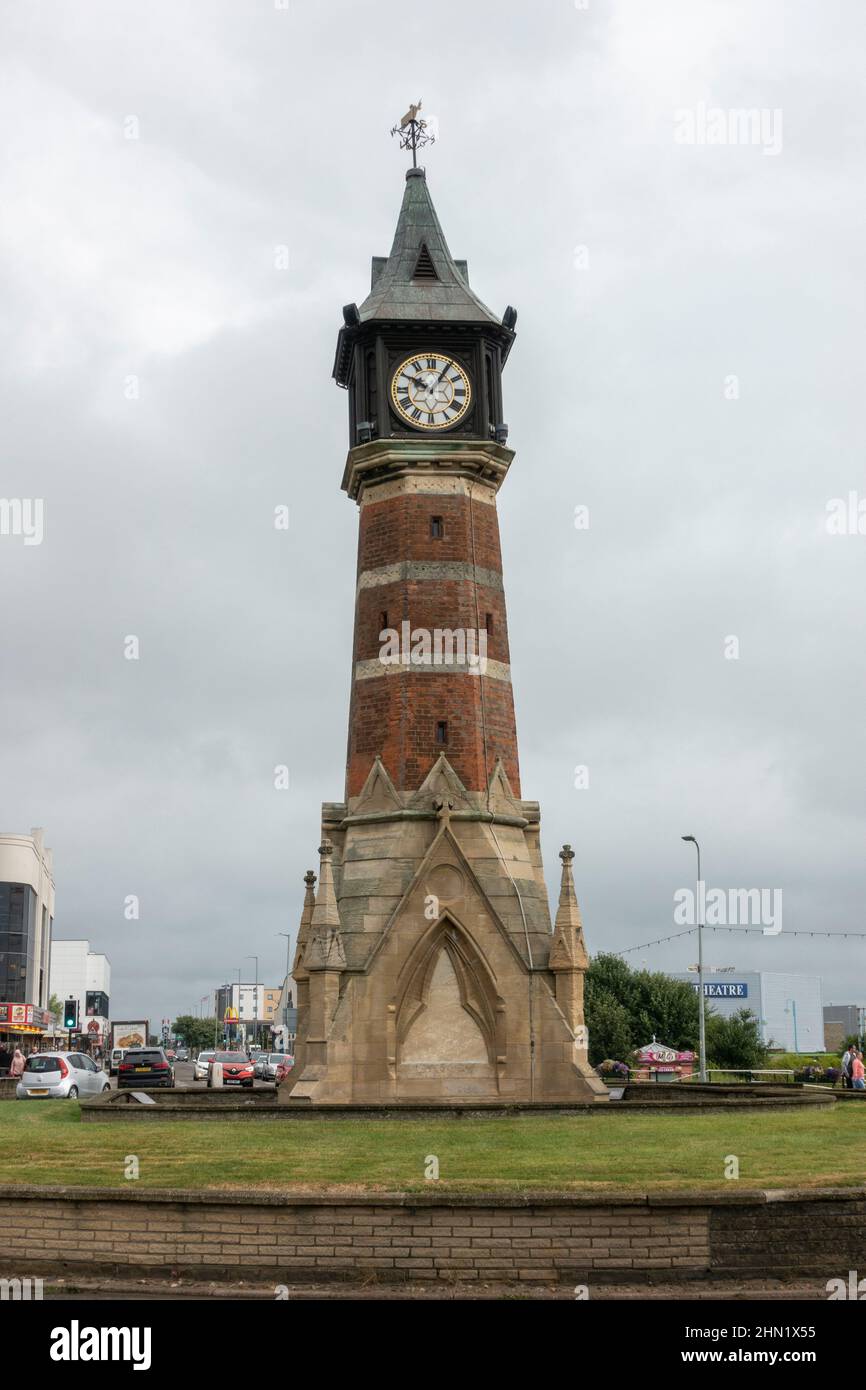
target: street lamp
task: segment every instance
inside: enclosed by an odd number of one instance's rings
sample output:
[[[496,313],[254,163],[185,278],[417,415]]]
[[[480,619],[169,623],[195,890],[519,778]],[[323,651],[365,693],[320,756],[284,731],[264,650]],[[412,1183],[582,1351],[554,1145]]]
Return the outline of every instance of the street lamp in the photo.
[[[699,843],[693,835],[686,835],[681,837],[684,841],[694,843],[697,851],[697,887],[696,908],[698,939],[698,984],[699,1006],[699,1053],[700,1057],[699,1078],[702,1083],[707,1083],[706,1054],[705,1008],[702,932],[701,893],[702,886],[701,871],[701,855]]]
[[[253,959],[255,963],[254,990],[254,1011],[253,1034],[253,1043],[256,1044],[258,1032],[258,978],[259,968],[257,955],[247,955],[245,959]]]
[[[286,938],[287,942],[286,973],[286,991],[288,991],[288,980],[291,968],[290,957],[290,953],[291,933],[278,932],[277,934]],[[284,1011],[283,1024],[288,1025],[288,1005],[287,1003]]]

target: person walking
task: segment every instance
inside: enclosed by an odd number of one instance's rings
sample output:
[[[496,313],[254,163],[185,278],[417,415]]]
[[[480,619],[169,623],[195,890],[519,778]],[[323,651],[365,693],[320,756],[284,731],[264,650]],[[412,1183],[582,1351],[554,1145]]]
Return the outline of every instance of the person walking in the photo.
[[[860,1052],[854,1047],[851,1066],[852,1088],[858,1090],[862,1090],[866,1089],[866,1071]]]
[[[10,1076],[16,1078],[20,1078],[23,1072],[25,1064],[25,1059],[20,1047],[16,1045],[12,1057],[10,1068]]]
[[[850,1046],[847,1046],[841,1058],[842,1080],[843,1089],[847,1089],[851,1087],[852,1081],[851,1073],[852,1057],[852,1051]]]

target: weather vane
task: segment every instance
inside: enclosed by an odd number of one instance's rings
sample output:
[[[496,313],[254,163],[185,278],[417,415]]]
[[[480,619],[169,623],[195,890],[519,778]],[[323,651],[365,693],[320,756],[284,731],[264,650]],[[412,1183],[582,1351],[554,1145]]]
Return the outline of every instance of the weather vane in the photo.
[[[392,128],[391,135],[399,134],[401,149],[410,149],[412,153],[413,168],[417,168],[417,150],[431,143],[435,143],[435,136],[427,132],[427,122],[419,117],[422,103],[420,99],[417,103],[410,105],[408,112],[404,115],[399,124]]]

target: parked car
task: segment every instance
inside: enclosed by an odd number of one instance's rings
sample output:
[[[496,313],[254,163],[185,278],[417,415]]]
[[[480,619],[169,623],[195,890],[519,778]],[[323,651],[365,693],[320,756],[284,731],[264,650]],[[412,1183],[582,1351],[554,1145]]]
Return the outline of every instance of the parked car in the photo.
[[[288,1055],[275,1069],[274,1081],[278,1085],[282,1082],[289,1076],[294,1064],[294,1058]]]
[[[254,1083],[254,1064],[243,1052],[231,1051],[217,1051],[211,1057],[208,1068],[208,1079],[207,1083],[210,1088],[213,1084],[213,1064],[219,1062],[222,1066],[223,1082],[225,1086],[242,1086],[252,1088]]]
[[[160,1086],[172,1087],[174,1083],[173,1069],[162,1047],[128,1048],[118,1070],[118,1088],[133,1086],[155,1087]]]
[[[275,1081],[277,1068],[282,1065],[290,1063],[293,1060],[285,1054],[281,1053],[269,1053],[263,1060],[261,1073],[261,1078],[266,1081]]]
[[[26,1060],[23,1073],[16,1089],[17,1099],[42,1098],[65,1098],[69,1099],[88,1098],[110,1090],[110,1083],[104,1072],[90,1057],[78,1052],[43,1052],[29,1056]]]
[[[210,1061],[215,1055],[215,1050],[207,1050],[199,1053],[194,1064],[194,1072],[193,1079],[197,1081],[206,1079],[208,1074],[208,1066]]]
[[[118,1047],[112,1049],[109,1055],[108,1071],[111,1076],[117,1075],[119,1065],[123,1058],[125,1049]]]

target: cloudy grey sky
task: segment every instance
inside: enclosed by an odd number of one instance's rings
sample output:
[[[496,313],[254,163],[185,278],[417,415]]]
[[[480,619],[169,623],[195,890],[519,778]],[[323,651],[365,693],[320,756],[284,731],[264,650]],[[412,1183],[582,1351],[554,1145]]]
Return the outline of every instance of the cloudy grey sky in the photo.
[[[440,133],[424,163],[445,234],[487,304],[519,308],[518,339],[504,379],[515,461],[499,505],[524,794],[540,801],[548,881],[555,883],[559,845],[571,840],[590,949],[623,949],[673,932],[673,893],[694,877],[686,831],[700,836],[709,885],[783,890],[783,935],[710,939],[709,964],[821,973],[827,1001],[866,1003],[866,943],[792,938],[791,930],[864,930],[864,535],[828,535],[827,500],[866,495],[863,447],[865,9],[855,0],[587,0],[442,0],[431,8],[341,0],[48,1],[4,5],[2,20],[2,497],[45,498],[44,543],[0,536],[0,829],[44,827],[55,854],[58,936],[86,936],[112,959],[115,1016],[186,1012],[257,951],[267,983],[279,980],[318,839],[320,803],[343,795],[357,516],[339,486],[347,444],[345,398],[329,379],[341,305],[365,297],[371,254],[387,254],[402,193],[404,160],[387,130],[419,95]],[[702,107],[778,111],[780,143],[684,144],[681,116]],[[628,957],[679,970],[696,957],[689,938]],[[290,505],[289,533],[273,530],[273,508]],[[273,766],[289,765],[290,790],[274,790]],[[123,919],[128,894],[140,896],[140,921]],[[140,638],[140,661],[123,659],[128,634]],[[589,530],[574,529],[577,505],[589,507]],[[588,767],[589,787],[574,788],[575,766]]]

